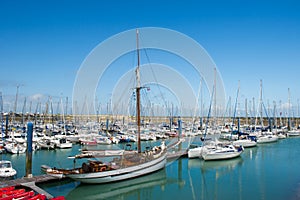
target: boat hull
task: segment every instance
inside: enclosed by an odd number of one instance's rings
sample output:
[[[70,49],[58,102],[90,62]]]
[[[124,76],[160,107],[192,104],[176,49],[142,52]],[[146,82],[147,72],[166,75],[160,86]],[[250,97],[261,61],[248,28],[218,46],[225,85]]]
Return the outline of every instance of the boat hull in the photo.
[[[258,137],[257,142],[259,144],[266,143],[277,142],[278,140],[278,136],[273,135],[271,136],[266,136]]]
[[[200,155],[202,150],[202,147],[198,147],[190,149],[188,151],[188,158],[199,158]]]
[[[233,141],[233,145],[236,146],[242,146],[246,148],[253,147],[257,146],[257,143],[255,141],[249,140],[235,140],[237,141]]]
[[[202,158],[207,161],[208,160],[223,160],[230,159],[234,158],[239,157],[242,152],[243,151],[238,151],[240,152],[224,153],[225,154],[221,153],[216,153],[212,154],[208,153],[209,154],[204,154],[203,153]]]
[[[79,181],[83,183],[94,184],[98,184],[112,182],[120,181],[146,175],[164,168],[166,164],[166,155],[164,155],[160,157],[149,162],[148,162],[138,165],[125,168],[107,171],[100,172],[96,172],[80,174],[66,174],[66,176],[74,180]]]

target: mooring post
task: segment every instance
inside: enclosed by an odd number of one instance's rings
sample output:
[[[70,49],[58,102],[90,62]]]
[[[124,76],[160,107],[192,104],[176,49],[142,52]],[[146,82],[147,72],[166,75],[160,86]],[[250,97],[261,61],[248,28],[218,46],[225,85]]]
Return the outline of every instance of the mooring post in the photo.
[[[6,128],[5,133],[5,137],[8,137],[8,129],[9,117],[7,113],[6,117],[6,121],[5,130]],[[1,123],[2,123],[2,122],[1,121]]]
[[[33,123],[29,122],[27,125],[27,143],[26,160],[26,177],[31,178],[32,176],[32,145],[33,129]]]
[[[182,134],[182,122],[180,118],[178,120],[178,138],[181,138]]]
[[[106,122],[106,132],[108,135],[109,129],[109,119],[107,117]]]

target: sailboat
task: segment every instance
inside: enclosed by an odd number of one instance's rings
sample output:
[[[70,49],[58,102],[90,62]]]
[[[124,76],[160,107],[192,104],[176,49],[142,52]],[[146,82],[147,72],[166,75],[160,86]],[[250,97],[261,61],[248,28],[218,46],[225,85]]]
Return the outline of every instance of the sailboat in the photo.
[[[238,85],[237,98],[236,96],[235,108],[233,120],[233,123],[231,124],[234,124],[234,120],[236,115],[236,111],[237,111],[238,119],[238,129],[237,131],[238,135],[238,139],[232,142],[233,145],[236,146],[243,146],[245,148],[251,147],[255,147],[257,145],[256,138],[255,136],[249,136],[249,134],[247,133],[242,133],[240,130],[240,124],[239,107],[239,98],[240,86],[240,82]],[[233,130],[232,131],[233,133]]]
[[[278,136],[273,134],[271,131],[264,131],[262,130],[264,126],[263,125],[263,111],[262,111],[264,104],[263,105],[262,94],[262,80],[260,80],[260,118],[261,128],[259,132],[258,131],[257,143],[259,144],[266,143],[277,142],[278,140]]]
[[[137,54],[138,62],[136,70],[136,79],[137,85],[135,89],[136,91],[136,102],[137,124],[137,138],[138,140],[137,151],[115,150],[108,150],[90,151],[82,152],[83,154],[75,156],[74,159],[81,158],[89,158],[93,157],[96,158],[111,157],[110,161],[105,163],[101,161],[97,160],[89,160],[88,163],[83,163],[81,167],[72,169],[68,171],[64,171],[65,175],[70,178],[74,180],[79,181],[83,183],[90,183],[94,184],[101,183],[105,183],[119,181],[130,179],[149,174],[164,168],[167,162],[166,157],[166,146],[164,142],[159,146],[156,146],[151,149],[144,152],[141,151],[141,140],[140,133],[141,129],[140,102],[140,90],[144,87],[141,87],[140,82],[140,63],[138,35],[139,33],[137,29],[136,33],[137,49]]]
[[[205,146],[200,150],[202,151],[200,155],[201,158],[206,161],[211,160],[224,160],[234,158],[240,156],[244,149],[241,145],[237,148],[231,144],[227,144],[223,145],[222,143],[216,142],[215,144],[215,148],[206,148],[206,146]],[[209,110],[207,121],[207,125],[206,126],[204,140],[206,135],[207,130],[208,120],[210,116],[211,110],[212,101],[213,97],[213,91],[212,94]],[[213,90],[214,92],[215,88],[213,88]]]

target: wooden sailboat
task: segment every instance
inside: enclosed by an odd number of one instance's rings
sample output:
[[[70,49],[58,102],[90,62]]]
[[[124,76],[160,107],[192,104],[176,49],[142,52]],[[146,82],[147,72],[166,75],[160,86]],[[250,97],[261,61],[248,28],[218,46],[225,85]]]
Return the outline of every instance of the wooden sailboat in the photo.
[[[143,152],[141,150],[141,143],[140,130],[141,126],[140,119],[140,91],[142,88],[140,84],[140,62],[139,49],[138,30],[136,31],[137,51],[138,64],[135,71],[137,84],[136,88],[136,94],[137,100],[136,104],[137,116],[137,131],[138,147],[137,151],[113,150],[107,150],[87,152],[83,152],[84,154],[75,156],[74,159],[88,157],[111,157],[110,161],[106,163],[98,160],[92,161],[91,160],[87,163],[83,163],[80,168],[74,168],[73,170],[65,171],[64,172],[66,176],[77,181],[80,181],[84,183],[105,183],[125,180],[134,178],[148,174],[159,170],[164,168],[166,164],[166,147],[163,142],[162,145],[154,147],[150,150]]]

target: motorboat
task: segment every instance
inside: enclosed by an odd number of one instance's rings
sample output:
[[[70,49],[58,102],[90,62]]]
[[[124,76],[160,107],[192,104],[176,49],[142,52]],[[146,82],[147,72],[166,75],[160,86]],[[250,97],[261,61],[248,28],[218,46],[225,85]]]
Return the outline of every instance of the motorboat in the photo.
[[[12,167],[12,165],[11,161],[5,160],[0,160],[0,178],[5,179],[9,179],[13,178],[17,175],[17,171]]]

